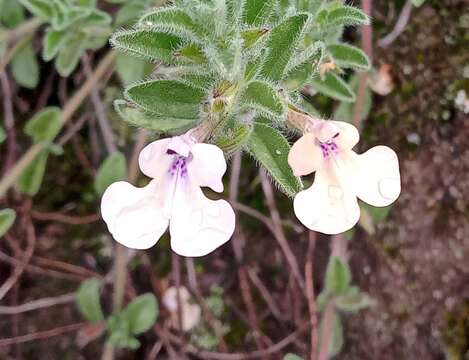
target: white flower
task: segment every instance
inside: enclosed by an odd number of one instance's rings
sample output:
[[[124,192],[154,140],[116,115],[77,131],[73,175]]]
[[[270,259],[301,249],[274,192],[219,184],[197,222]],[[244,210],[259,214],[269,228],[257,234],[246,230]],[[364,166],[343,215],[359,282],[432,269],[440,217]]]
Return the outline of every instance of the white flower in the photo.
[[[189,331],[194,327],[200,322],[201,314],[201,310],[200,306],[194,303],[191,303],[191,297],[189,293],[185,287],[181,286],[179,289],[181,305],[182,329],[184,331]],[[172,325],[175,329],[179,328],[178,321],[178,308],[177,291],[177,287],[170,287],[164,293],[162,301],[164,305],[168,310],[170,312]]]
[[[146,249],[152,247],[169,227],[171,238],[171,248],[177,253],[183,256],[203,256],[211,252],[229,240],[233,233],[235,225],[235,216],[232,207],[224,200],[210,200],[205,196],[200,187],[209,187],[218,193],[223,191],[222,177],[226,170],[226,163],[221,149],[214,145],[195,142],[189,135],[184,135],[152,142],[143,149],[139,157],[139,165],[142,172],[153,179],[148,185],[139,189],[129,183],[121,181],[111,184],[103,195],[101,205],[102,216],[115,240],[127,247],[138,249]]]
[[[289,154],[288,161],[296,177],[316,172],[313,185],[308,189],[297,194],[294,200],[294,211],[299,220],[308,228],[326,234],[337,234],[348,230],[356,224],[360,216],[360,210],[356,197],[371,205],[381,207],[388,206],[396,200],[400,193],[400,177],[398,159],[394,151],[386,146],[377,146],[360,155],[351,150],[359,140],[359,134],[356,128],[348,123],[336,121],[321,121],[313,122],[307,131],[293,146]]]

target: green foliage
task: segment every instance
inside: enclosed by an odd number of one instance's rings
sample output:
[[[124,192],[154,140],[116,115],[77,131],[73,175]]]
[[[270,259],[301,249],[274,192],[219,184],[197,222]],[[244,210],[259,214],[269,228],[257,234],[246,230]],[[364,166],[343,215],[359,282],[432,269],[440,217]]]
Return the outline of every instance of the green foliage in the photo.
[[[43,39],[43,48],[42,53],[44,61],[49,61],[56,58],[55,64],[59,74],[65,77],[69,75],[76,67],[81,56],[86,50],[99,48],[105,44],[111,31],[111,17],[106,13],[96,8],[97,2],[93,0],[80,0],[76,1],[68,0],[19,0],[23,6],[36,16],[40,18],[47,24],[46,29],[46,34]]]
[[[327,17],[327,23],[331,26],[344,25],[348,26],[367,25],[370,23],[369,17],[365,13],[359,9],[351,6],[342,6],[333,9],[328,12]]]
[[[286,354],[283,358],[283,360],[303,360],[303,358],[295,354],[289,353],[290,354]]]
[[[339,295],[346,291],[350,284],[351,280],[351,275],[350,270],[347,264],[338,257],[334,256],[331,256],[327,268],[325,278],[325,291],[331,294]]]
[[[149,30],[131,30],[127,31],[121,31],[114,34],[110,40],[111,44],[117,49],[132,55],[144,58],[153,61],[159,61],[170,62],[173,58],[173,52],[181,46],[183,42],[181,38],[175,35]]]
[[[123,312],[123,317],[127,322],[129,326],[129,330],[131,334],[137,335],[142,333],[146,331],[151,328],[155,321],[158,315],[158,307],[156,299],[153,294],[148,293],[140,296],[133,300],[126,308]]]
[[[7,208],[5,209],[0,210],[0,238],[2,238],[7,232],[11,227],[13,225],[16,218],[16,212],[12,209]]]
[[[126,160],[124,155],[120,152],[116,152],[116,153],[109,155],[104,161],[98,170],[97,174],[95,178],[94,185],[95,190],[99,195],[103,194],[107,187],[111,184],[115,182],[124,180],[126,177]]]
[[[358,288],[353,286],[348,289],[346,293],[336,298],[335,302],[335,306],[340,310],[346,312],[355,313],[361,310],[369,307],[373,305],[374,301],[366,294],[360,293]]]
[[[126,98],[139,106],[145,110],[152,112],[163,117],[182,119],[196,119],[199,115],[199,106],[205,95],[203,91],[180,81],[170,80],[155,80],[142,83],[130,87],[126,89],[125,94]]]
[[[78,291],[77,296],[77,305],[80,312],[89,322],[95,323],[100,322],[104,320],[104,316],[101,307],[99,294],[100,282],[96,279],[89,279],[82,282]]]
[[[45,172],[49,152],[47,149],[42,151],[37,157],[34,162],[32,162],[27,166],[19,177],[15,185],[17,190],[22,193],[32,196],[36,195],[40,188]]]
[[[354,113],[355,102],[341,101],[334,114],[334,119],[342,121],[352,122]],[[367,85],[365,92],[361,114],[361,121],[367,118],[370,112],[372,105],[372,95],[370,90]],[[358,76],[352,76],[349,81],[349,86],[352,90],[355,94],[357,92],[359,84],[359,80]]]
[[[39,81],[39,65],[35,54],[33,50],[31,42],[27,42],[26,44],[22,46],[12,59],[11,64],[11,68],[13,76],[16,82],[21,86],[31,89],[36,87]]]
[[[253,81],[247,86],[242,95],[243,97],[243,103],[248,107],[255,109],[260,114],[272,118],[281,117],[284,112],[283,104],[277,93],[277,90],[267,83],[259,81]]]
[[[0,144],[2,143],[6,140],[7,136],[5,131],[1,125],[0,126]]]
[[[278,81],[282,79],[288,64],[292,59],[309,16],[306,14],[298,14],[287,19],[275,27],[271,33],[266,48],[267,49],[265,58],[263,59],[261,71],[262,76],[270,80]]]
[[[354,46],[346,44],[332,44],[327,47],[327,51],[333,59],[335,63],[339,66],[343,68],[354,68],[358,70],[365,71],[370,69],[370,62],[366,54],[360,49]]]
[[[290,148],[289,144],[280,131],[264,124],[256,123],[252,133],[247,144],[247,148],[251,155],[265,167],[272,178],[281,190],[289,196],[293,196],[302,189],[302,184],[299,178],[295,177],[291,169],[288,165],[287,159]]]
[[[26,123],[25,128],[25,133],[31,137],[35,143],[41,142],[43,141],[50,142],[56,137],[59,132],[61,128],[61,110],[56,107],[46,107],[34,116]]]
[[[135,299],[122,311],[109,317],[107,321],[107,327],[110,334],[109,341],[119,347],[126,347],[132,349],[137,349],[140,345],[139,341],[134,337],[150,329],[156,321],[158,314],[158,305],[155,296],[149,293],[140,296]]]
[[[412,0],[412,3],[415,7],[419,7],[424,4],[426,0]]]
[[[118,54],[115,61],[116,70],[124,85],[128,85],[137,81],[143,78],[147,72],[146,69],[147,62],[144,61],[144,60],[132,57],[125,54]]]
[[[319,76],[311,81],[312,86],[318,91],[323,94],[337,100],[345,102],[354,102],[356,98],[354,92],[346,82],[333,72],[328,72],[322,80]]]
[[[342,350],[344,343],[343,325],[339,315],[336,311],[333,310],[332,318],[332,331],[330,335],[328,353],[330,357],[336,356]],[[324,335],[324,331],[325,327],[324,315],[320,322],[320,340]]]

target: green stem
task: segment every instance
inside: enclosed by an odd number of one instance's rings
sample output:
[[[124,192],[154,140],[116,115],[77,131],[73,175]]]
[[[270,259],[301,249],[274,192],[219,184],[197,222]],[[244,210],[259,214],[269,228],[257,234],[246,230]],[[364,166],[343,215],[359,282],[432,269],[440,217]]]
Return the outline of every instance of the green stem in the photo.
[[[63,109],[61,120],[61,126],[64,126],[71,118],[73,114],[77,111],[81,104],[90,93],[93,88],[103,75],[112,68],[114,59],[116,55],[116,51],[110,51],[101,61],[93,73],[78,91],[67,103]],[[34,161],[37,156],[46,145],[45,143],[39,143],[32,146],[8,172],[0,182],[0,198],[4,197],[6,192],[14,183],[28,165]]]

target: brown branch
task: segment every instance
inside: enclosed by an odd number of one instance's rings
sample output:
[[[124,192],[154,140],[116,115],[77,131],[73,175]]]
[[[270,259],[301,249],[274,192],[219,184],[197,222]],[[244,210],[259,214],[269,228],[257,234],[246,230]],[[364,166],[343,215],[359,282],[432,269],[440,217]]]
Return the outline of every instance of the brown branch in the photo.
[[[88,324],[83,322],[82,323],[78,323],[64,326],[49,330],[38,332],[33,333],[12,338],[0,339],[0,347],[9,346],[15,344],[23,343],[31,341],[47,339],[48,338],[58,336],[67,333],[76,331]]]
[[[33,254],[35,248],[36,240],[36,236],[34,227],[31,222],[26,225],[27,239],[28,244],[22,260],[19,264],[17,264],[12,274],[4,283],[0,288],[0,300],[4,297],[21,276],[30,260]]]
[[[7,149],[6,156],[4,162],[3,173],[7,172],[14,162],[15,160],[17,149],[16,135],[14,115],[13,113],[12,96],[11,89],[8,77],[6,73],[0,75],[1,86],[3,95],[3,99],[4,119],[5,129],[7,136]]]
[[[66,215],[61,213],[49,212],[40,212],[34,209],[31,213],[32,219],[40,221],[50,221],[62,223],[72,225],[83,225],[93,223],[98,221],[102,218],[99,214],[94,214],[82,216],[74,216]]]
[[[385,48],[392,44],[400,35],[405,29],[410,19],[413,7],[412,0],[407,0],[392,31],[384,37],[378,41],[378,46]]]
[[[55,297],[50,297],[28,302],[20,305],[12,306],[0,306],[0,314],[5,315],[14,315],[35,310],[49,307],[62,304],[66,304],[74,301],[76,297],[76,293],[69,293],[71,294],[66,294]]]
[[[270,213],[272,222],[275,230],[274,233],[276,239],[280,246],[296,280],[300,288],[304,290],[304,281],[302,277],[300,272],[298,263],[294,254],[291,249],[289,245],[281,224],[281,219],[275,201],[273,189],[271,184],[264,170],[261,168],[260,173],[261,182],[263,190]]]
[[[310,338],[311,347],[310,351],[311,353],[310,360],[317,360],[318,346],[318,321],[314,288],[314,258],[316,242],[316,233],[309,230],[309,238],[307,256],[305,267],[306,291],[308,303],[308,307],[310,316],[311,332],[311,340]]]

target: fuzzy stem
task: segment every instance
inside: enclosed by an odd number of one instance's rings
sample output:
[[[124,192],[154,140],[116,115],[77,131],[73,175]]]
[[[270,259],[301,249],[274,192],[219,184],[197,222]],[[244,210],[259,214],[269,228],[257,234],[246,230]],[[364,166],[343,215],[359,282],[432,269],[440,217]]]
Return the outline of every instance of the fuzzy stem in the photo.
[[[73,114],[77,111],[81,104],[104,74],[111,69],[113,61],[116,55],[116,51],[110,51],[101,61],[92,75],[77,92],[67,103],[63,109],[61,120],[61,126],[64,126],[71,118]],[[29,149],[11,169],[5,177],[0,182],[0,198],[4,197],[6,192],[15,182],[29,164],[33,162],[40,152],[49,145],[46,143],[38,143],[31,146]]]

